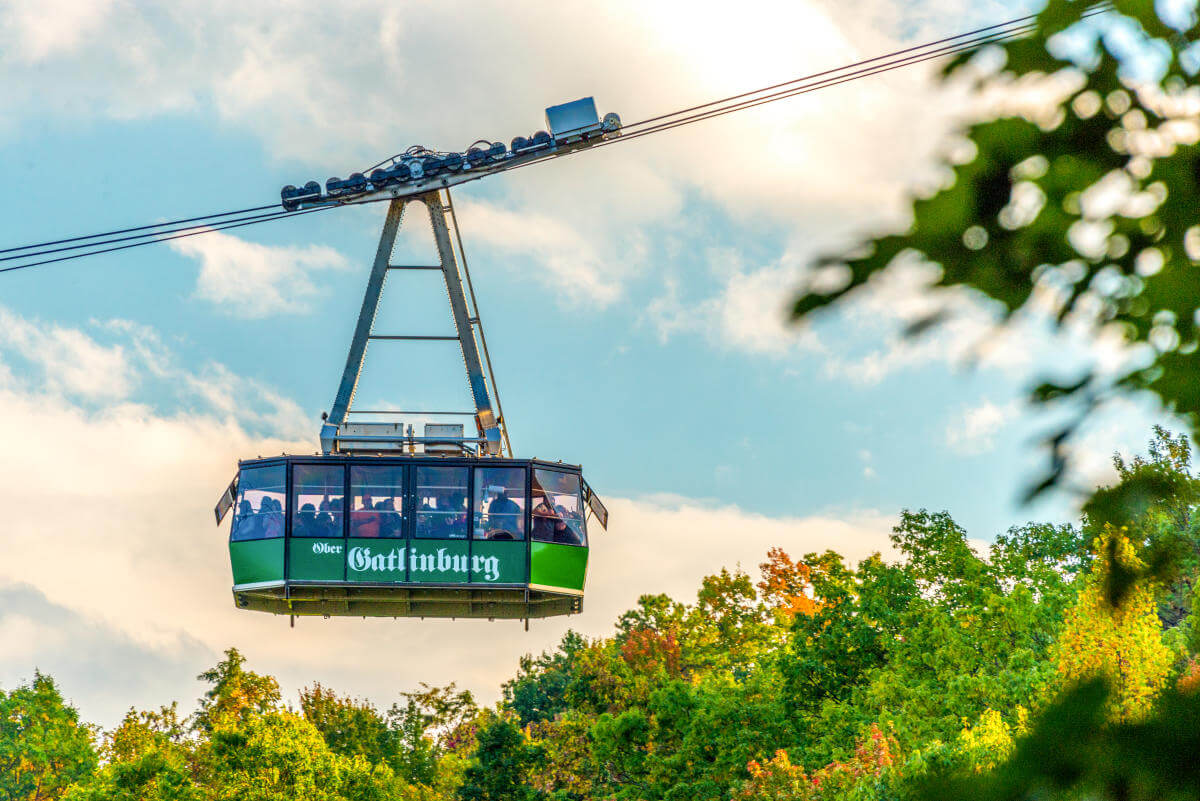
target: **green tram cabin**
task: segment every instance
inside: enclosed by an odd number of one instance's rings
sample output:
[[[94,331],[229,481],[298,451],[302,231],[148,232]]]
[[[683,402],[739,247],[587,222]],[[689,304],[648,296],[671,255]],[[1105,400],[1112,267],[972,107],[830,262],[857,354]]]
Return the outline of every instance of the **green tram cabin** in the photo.
[[[235,603],[239,608],[291,615],[425,617],[526,619],[581,612],[588,559],[587,509],[594,500],[578,466],[519,459],[422,456],[334,456],[284,457],[240,461],[229,541]]]

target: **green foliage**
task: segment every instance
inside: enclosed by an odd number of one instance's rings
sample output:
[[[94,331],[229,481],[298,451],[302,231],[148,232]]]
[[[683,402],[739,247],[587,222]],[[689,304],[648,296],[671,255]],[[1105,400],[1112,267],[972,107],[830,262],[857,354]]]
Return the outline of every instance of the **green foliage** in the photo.
[[[97,760],[91,729],[79,722],[77,710],[64,701],[53,679],[36,671],[33,681],[6,693],[0,689],[0,797],[8,801],[35,801],[56,798],[72,783],[84,779],[96,768]]]
[[[1194,757],[1200,750],[1200,696],[1167,691],[1158,701],[1154,714],[1142,720],[1105,724],[1111,701],[1104,679],[1094,679],[1074,687],[1048,708],[1030,734],[1018,742],[1013,757],[992,773],[940,778],[926,781],[922,797],[931,801],[1016,801],[1029,798],[1085,798],[1100,801],[1172,801],[1200,797],[1200,761]]]
[[[1107,553],[1109,569],[1105,590],[1110,603],[1118,605],[1137,579],[1145,578],[1162,583],[1165,589],[1160,595],[1158,614],[1165,628],[1169,630],[1190,622],[1195,588],[1194,576],[1200,573],[1200,521],[1191,512],[1200,501],[1200,480],[1191,474],[1191,447],[1186,435],[1175,436],[1161,427],[1155,427],[1147,458],[1138,456],[1127,462],[1117,454],[1113,462],[1121,480],[1115,486],[1103,488],[1096,492],[1087,510],[1090,520],[1097,521],[1086,528],[1092,542],[1104,535],[1105,523],[1127,530],[1137,559],[1143,565],[1135,568]],[[1109,545],[1114,547],[1117,541],[1109,539]]]
[[[200,700],[193,722],[196,728],[203,731],[211,731],[226,727],[235,727],[255,715],[264,713],[274,708],[281,700],[278,683],[273,677],[263,676],[244,670],[245,659],[236,648],[230,648],[225,653],[226,658],[213,668],[202,673],[197,678],[212,685]]]
[[[1087,26],[1102,26],[1109,32],[1099,37],[1078,22],[1093,4],[1085,0],[1049,0],[1030,36],[990,47],[1004,50],[1003,66],[991,72],[970,54],[956,58],[947,69],[949,76],[975,78],[982,87],[1004,96],[1040,84],[1041,103],[1007,104],[991,119],[968,127],[961,135],[968,146],[952,149],[966,156],[947,163],[954,180],[934,195],[913,200],[913,221],[907,232],[870,239],[846,258],[827,258],[825,268],[846,278],[836,289],[803,291],[795,300],[794,315],[801,318],[841,301],[903,261],[925,260],[940,271],[929,293],[943,301],[941,310],[912,328],[920,331],[952,315],[951,290],[966,288],[991,300],[1002,321],[1049,312],[1056,325],[1114,333],[1143,354],[1114,375],[1093,369],[1074,379],[1046,381],[1033,392],[1034,401],[1073,409],[1074,419],[1046,440],[1052,450],[1051,470],[1030,489],[1033,494],[1061,482],[1067,465],[1069,440],[1079,423],[1108,397],[1134,391],[1149,391],[1195,427],[1200,418],[1199,284],[1193,276],[1200,261],[1200,237],[1195,210],[1200,203],[1200,147],[1194,140],[1195,42],[1200,33],[1193,2],[1182,10],[1183,23],[1170,24],[1149,0],[1116,0],[1109,12],[1088,20]],[[1065,30],[1089,50],[1075,62],[1048,45]],[[1134,75],[1139,62],[1158,62],[1151,75]],[[1164,488],[1143,482],[1142,491],[1161,492]]]
[[[419,691],[402,693],[403,703],[394,704],[385,717],[369,702],[339,696],[318,684],[302,691],[300,700],[305,719],[319,731],[332,752],[347,757],[361,757],[371,764],[385,766],[397,776],[411,784],[428,788],[439,786],[441,782],[440,760],[448,753],[463,748],[473,736],[473,721],[478,711],[472,696],[468,691],[457,691],[454,684],[438,689],[422,684]]]
[[[300,703],[304,718],[317,729],[331,751],[346,757],[362,756],[371,762],[391,762],[394,750],[393,733],[384,718],[370,702],[341,697],[317,683],[301,692]]]
[[[856,570],[848,569],[836,553],[828,552],[822,555],[810,554],[801,561],[810,573],[812,590],[816,605],[813,614],[796,616],[792,626],[791,656],[780,663],[795,711],[810,714],[828,703],[848,700],[850,691],[864,680],[868,673],[886,662],[888,644],[896,640],[900,631],[902,613],[918,595],[915,578],[905,570],[885,563],[876,555],[861,562]]]
[[[502,717],[495,717],[478,732],[478,744],[474,758],[466,770],[457,796],[464,801],[533,801],[545,795],[532,784],[533,773],[543,759],[543,749],[528,742],[522,733],[512,721]]]
[[[544,653],[536,659],[529,654],[520,660],[518,676],[502,685],[506,704],[518,717],[522,725],[551,720],[568,709],[567,691],[572,675],[574,656],[586,646],[583,637],[569,629],[554,653]]]
[[[1106,600],[1103,589],[1108,582],[1107,573],[1120,563],[1137,568],[1132,545],[1122,530],[1114,530],[1108,527],[1096,545],[1106,555],[1086,582],[1073,609],[1069,613],[1055,650],[1058,673],[1071,683],[1099,675],[1107,680],[1111,688],[1112,715],[1125,721],[1146,715],[1165,685],[1173,658],[1162,638],[1162,626],[1156,611],[1153,587],[1143,582],[1136,585],[1124,594],[1121,605],[1114,607]]]
[[[106,736],[103,750],[104,766],[89,782],[74,786],[66,797],[70,801],[135,801],[198,801],[205,796],[193,776],[192,745],[187,739],[186,725],[179,720],[176,704],[155,712],[140,712],[130,710],[120,725]]]

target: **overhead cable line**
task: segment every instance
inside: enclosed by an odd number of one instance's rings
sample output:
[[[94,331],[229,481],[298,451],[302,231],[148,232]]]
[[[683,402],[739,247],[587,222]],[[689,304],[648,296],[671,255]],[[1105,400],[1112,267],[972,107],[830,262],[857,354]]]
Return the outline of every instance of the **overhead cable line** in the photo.
[[[218,222],[197,224],[173,228],[160,229],[146,233],[108,239],[93,240],[83,244],[77,244],[0,257],[0,262],[4,262],[30,258],[56,253],[91,248],[116,243],[137,240],[149,240],[141,244],[151,244],[167,235],[192,230],[220,230],[214,226],[228,227],[230,224],[254,221],[269,221],[284,216],[290,216],[293,212],[281,212],[279,204],[263,207],[276,210],[269,213],[222,220]]]
[[[0,274],[32,267],[82,258],[89,256],[128,249],[150,244],[178,239],[224,230],[259,224],[272,221],[341,207],[331,205],[296,211],[282,212],[245,222],[203,226],[195,230],[124,245],[22,264],[8,266],[0,268]]]
[[[597,143],[588,149],[609,146],[829,87],[1021,37],[1035,31],[1034,14],[906,48],[694,106],[640,120],[622,127],[620,136]],[[0,267],[0,273],[106,253],[205,233],[267,222],[325,209],[391,200],[384,197],[348,201],[305,210],[278,211],[254,216],[237,216],[278,208],[276,204],[256,207],[4,249],[0,253],[16,254],[0,257],[0,262],[26,259],[73,250],[87,250],[72,255]],[[1112,7],[1108,1],[1097,4],[1083,12],[1081,17],[1085,18],[1108,12]],[[510,172],[572,153],[550,155],[510,167]],[[129,237],[112,238],[117,234],[145,231]],[[49,246],[82,242],[53,250]],[[103,246],[126,241],[133,243],[112,247]]]
[[[254,207],[233,211],[217,213],[160,223],[110,231],[102,233],[94,234],[15,247],[0,249],[0,253],[7,253],[23,250],[38,249],[54,245],[99,238],[112,236],[120,234],[177,225],[184,223],[207,220],[250,213],[279,207],[277,203],[263,206]]]

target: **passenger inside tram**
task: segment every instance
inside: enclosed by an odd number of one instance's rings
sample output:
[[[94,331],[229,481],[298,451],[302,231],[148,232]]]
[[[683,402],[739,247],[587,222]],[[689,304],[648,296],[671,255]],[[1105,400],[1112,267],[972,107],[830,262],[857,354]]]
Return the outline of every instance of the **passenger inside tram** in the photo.
[[[353,511],[351,518],[351,537],[373,538],[381,536],[380,515],[375,512],[370,493],[362,495],[363,509]]]
[[[397,537],[402,536],[402,521],[400,513],[395,507],[395,497],[376,502],[373,508],[378,512],[379,526],[379,537]]]
[[[553,539],[554,542],[563,544],[580,545],[582,543],[575,530],[568,524],[567,519],[570,515],[563,506],[557,506],[554,526]]]
[[[255,513],[249,500],[244,499],[239,502],[238,512],[234,524],[238,538],[245,540],[259,539],[263,538],[259,517]],[[263,505],[265,506],[268,499],[264,498]]]
[[[494,540],[511,541],[517,539],[520,528],[521,507],[509,497],[505,488],[501,486],[488,488],[496,494],[487,506],[487,524],[485,528],[485,538]]]
[[[265,538],[283,537],[283,523],[282,504],[269,496],[264,496],[260,505],[260,537]]]
[[[302,537],[312,537],[319,536],[316,520],[316,508],[314,504],[310,503],[304,503],[297,514],[293,527],[293,536]]]
[[[556,511],[547,497],[543,495],[538,503],[532,510],[532,538],[537,541],[554,542]]]

